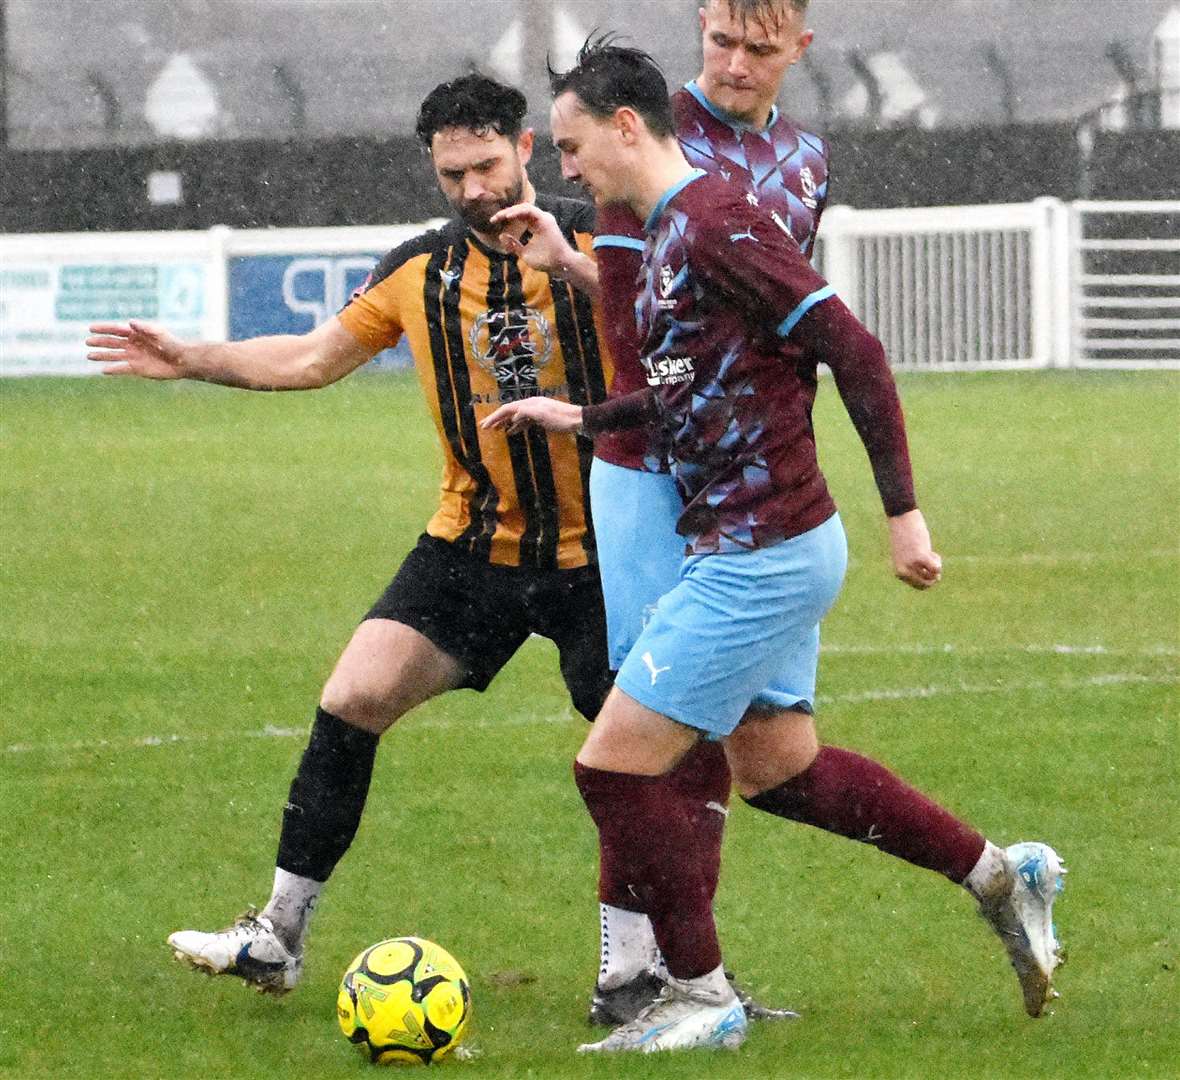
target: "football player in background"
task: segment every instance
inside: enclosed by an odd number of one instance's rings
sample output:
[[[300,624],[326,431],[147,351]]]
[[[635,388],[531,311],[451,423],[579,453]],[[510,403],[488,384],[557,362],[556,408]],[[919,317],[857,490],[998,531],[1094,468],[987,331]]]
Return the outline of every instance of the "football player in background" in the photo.
[[[664,434],[680,499],[677,532],[690,553],[679,561],[678,576],[623,661],[616,685],[574,765],[579,787],[599,830],[602,862],[642,900],[670,975],[660,1000],[588,1050],[647,1050],[740,1043],[747,1020],[723,974],[712,921],[710,868],[696,860],[693,816],[668,774],[705,742],[722,742],[740,792],[750,805],[781,817],[820,825],[944,874],[967,888],[1007,947],[1030,1015],[1039,1016],[1053,992],[1050,980],[1058,959],[1050,909],[1064,871],[1051,847],[1022,843],[1003,851],[876,763],[853,753],[819,746],[812,714],[820,621],[839,591],[847,558],[843,530],[817,464],[811,418],[818,363],[827,363],[869,456],[889,523],[895,574],[916,589],[936,584],[942,568],[915,500],[901,409],[882,349],[811,267],[777,207],[758,192],[691,165],[660,72],[647,55],[600,41],[587,43],[574,70],[554,77],[553,133],[567,178],[584,182],[601,206],[622,201],[645,223],[637,319],[647,387],[589,408],[541,400],[504,405],[483,423],[520,431],[533,421],[553,431],[599,432],[654,426]],[[599,529],[613,516],[652,519],[649,503],[625,498],[598,502]],[[625,554],[644,562],[659,538],[639,528]],[[512,209],[501,218],[525,218],[548,236],[552,227],[534,211]]]

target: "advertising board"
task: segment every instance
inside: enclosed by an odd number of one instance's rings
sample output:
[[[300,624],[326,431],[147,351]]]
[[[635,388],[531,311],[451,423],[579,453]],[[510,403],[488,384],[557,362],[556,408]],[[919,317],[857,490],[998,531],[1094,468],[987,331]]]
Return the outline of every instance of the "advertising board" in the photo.
[[[139,319],[163,323],[180,337],[197,338],[204,336],[206,316],[207,265],[200,261],[135,260],[129,258],[110,261],[83,258],[76,261],[26,258],[0,266],[0,373],[7,375],[32,374],[90,374],[97,366],[86,360],[84,340],[90,323]]]

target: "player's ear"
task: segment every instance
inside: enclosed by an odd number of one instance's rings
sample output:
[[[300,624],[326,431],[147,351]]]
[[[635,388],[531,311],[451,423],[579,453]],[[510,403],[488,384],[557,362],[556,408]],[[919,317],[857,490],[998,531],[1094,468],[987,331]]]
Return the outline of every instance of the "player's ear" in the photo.
[[[535,138],[535,133],[533,128],[524,128],[518,137],[516,146],[519,159],[522,166],[527,165],[531,158],[533,153]]]
[[[703,35],[707,25],[707,12],[706,7],[703,6],[698,9],[698,18],[700,31]]]
[[[615,112],[613,119],[615,128],[626,145],[633,144],[638,133],[639,125],[639,118],[637,113],[629,107],[621,106]]]
[[[810,29],[806,29],[796,40],[794,54],[791,61],[792,65],[800,60],[812,42],[814,37],[814,31]]]

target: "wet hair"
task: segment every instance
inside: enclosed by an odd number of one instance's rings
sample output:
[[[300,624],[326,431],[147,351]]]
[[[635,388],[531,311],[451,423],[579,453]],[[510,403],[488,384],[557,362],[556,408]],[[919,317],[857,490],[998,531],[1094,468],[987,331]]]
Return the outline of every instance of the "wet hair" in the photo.
[[[792,7],[801,15],[807,13],[807,6],[811,0],[726,0],[726,5],[729,9],[730,18],[742,20],[751,19],[760,22],[770,19],[776,22],[783,7]]]
[[[436,86],[421,104],[415,129],[418,139],[429,149],[435,133],[446,128],[465,128],[481,135],[494,132],[513,140],[520,134],[527,109],[527,100],[520,91],[479,73],[472,73]]]
[[[621,107],[630,108],[642,117],[651,133],[658,138],[666,138],[674,134],[674,123],[667,84],[660,67],[650,55],[638,49],[616,44],[617,35],[609,34],[591,34],[580,49],[574,67],[565,72],[557,72],[549,67],[550,87],[554,99],[567,91],[574,93],[587,112],[599,119],[608,119]]]

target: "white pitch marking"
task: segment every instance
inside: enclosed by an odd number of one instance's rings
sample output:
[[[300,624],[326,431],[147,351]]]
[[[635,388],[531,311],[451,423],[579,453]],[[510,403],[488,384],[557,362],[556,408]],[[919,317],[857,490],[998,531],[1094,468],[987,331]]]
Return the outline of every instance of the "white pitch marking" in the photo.
[[[1114,562],[1124,563],[1134,559],[1180,559],[1180,549],[1151,549],[1146,551],[1124,552],[1030,552],[1006,554],[943,554],[944,561],[951,565],[956,563],[1010,565],[1061,565],[1075,563]]]
[[[989,684],[975,684],[963,683],[951,686],[932,686],[873,690],[826,696],[820,695],[820,704],[849,704],[876,701],[923,699],[946,696],[991,696],[1016,692],[1029,692],[1086,689],[1130,685],[1180,685],[1180,676],[1150,676],[1131,673],[1110,673],[1078,679],[1006,681]]]
[[[885,645],[863,644],[821,644],[821,653],[835,655],[980,655],[1015,653],[1034,655],[1168,657],[1180,656],[1180,647],[1158,644],[1129,649],[1113,648],[1103,645],[1035,644],[1000,646],[966,646],[947,643],[943,644],[897,644]]]
[[[1055,680],[1029,680],[974,684],[936,685],[871,690],[820,696],[821,704],[828,705],[897,700],[917,700],[948,696],[992,696],[1006,693],[1088,689],[1136,685],[1180,685],[1180,675],[1149,676],[1136,673],[1115,672],[1087,677]],[[66,743],[13,743],[0,749],[3,754],[59,753],[108,749],[118,751],[153,748],[205,742],[224,742],[241,738],[254,739],[306,738],[307,728],[285,728],[268,725],[264,729],[216,735],[211,734],[148,736],[123,739],[80,740]],[[550,714],[536,714],[487,721],[438,717],[422,717],[409,722],[415,727],[496,729],[518,726],[544,726],[573,720],[572,712],[567,711]]]

